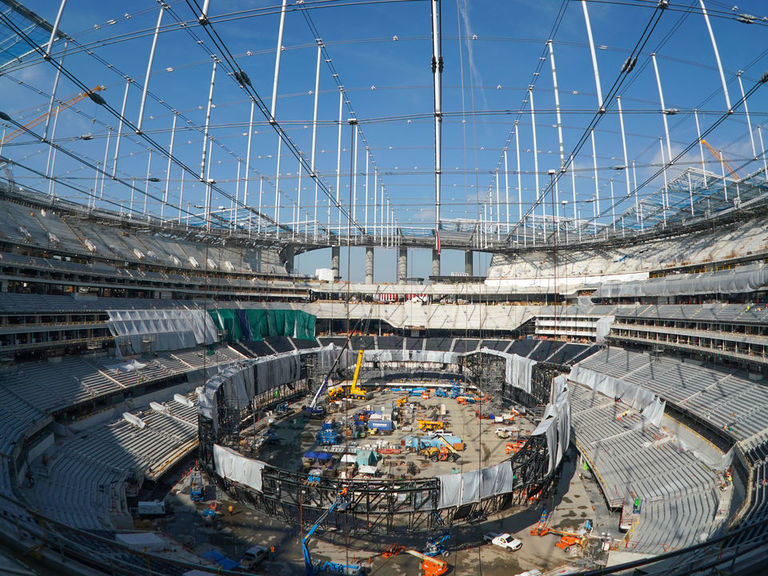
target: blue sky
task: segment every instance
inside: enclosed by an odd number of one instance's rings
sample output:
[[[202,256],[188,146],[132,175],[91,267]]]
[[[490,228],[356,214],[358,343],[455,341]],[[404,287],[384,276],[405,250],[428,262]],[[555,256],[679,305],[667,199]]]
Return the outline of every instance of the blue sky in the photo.
[[[475,219],[486,211],[506,232],[507,180],[512,225],[519,214],[515,138],[508,145],[508,175],[503,174],[503,150],[518,120],[522,208],[524,213],[536,198],[532,126],[526,90],[533,81],[540,189],[548,182],[547,170],[560,168],[551,69],[544,50],[561,2],[442,1],[444,76],[443,219]],[[358,149],[356,220],[365,221],[365,141],[369,147],[368,224],[373,225],[373,165],[400,225],[425,231],[434,227],[434,201],[431,52],[429,2],[413,1],[334,6],[332,2],[306,4],[362,128]],[[698,1],[677,2],[664,14],[621,93],[629,161],[637,165],[632,180],[643,181],[658,168],[661,157],[658,139],[665,136],[650,52],[656,52],[666,106],[682,112],[668,117],[673,155],[697,138],[691,109],[698,109],[702,130],[711,125],[726,108],[711,44]],[[151,35],[159,9],[155,2],[109,2],[69,3],[60,27],[94,54],[70,49],[64,65],[88,86],[105,85],[104,97],[119,110],[125,82],[117,70],[143,82]],[[196,170],[201,165],[202,135],[211,69],[210,42],[193,23],[188,29],[205,41],[200,44],[177,24],[195,21],[188,3],[175,1],[166,15],[149,86],[151,92],[197,126],[177,131],[174,154]],[[279,14],[276,3],[212,0],[210,11],[215,28],[266,104],[270,105]],[[565,154],[569,153],[598,107],[581,2],[568,2],[553,41],[557,69]],[[306,156],[310,157],[316,46],[304,14],[292,9],[286,17],[276,118]],[[707,0],[707,6],[720,51],[731,100],[739,100],[738,70],[748,91],[768,68],[766,6],[757,1],[729,4]],[[221,66],[217,72],[211,121],[211,176],[226,193],[243,199],[249,101]],[[649,1],[626,4],[588,2],[603,90],[607,91],[652,14]],[[1,79],[3,110],[24,123],[46,110],[55,69],[35,56],[7,66]],[[112,133],[107,165],[111,168],[117,120],[87,101],[60,115],[56,138],[61,144],[96,162],[103,162],[108,133]],[[615,103],[601,120],[595,132],[602,224],[634,205],[633,197],[609,209],[611,178],[617,199],[627,190],[624,174],[611,168],[624,163]],[[277,137],[257,111],[252,144],[249,204],[257,207],[259,178],[263,178],[262,210],[274,218]],[[335,190],[338,100],[336,83],[324,61],[320,78],[317,165],[324,181]],[[147,182],[148,144],[132,134],[122,140],[117,172],[160,199],[166,186],[166,161],[155,151],[148,172],[160,182]],[[707,138],[742,174],[761,169],[761,154],[755,160],[745,115],[741,107]],[[590,145],[586,145],[575,159],[576,216],[591,219],[595,186]],[[292,222],[298,197],[298,161],[283,147],[280,180],[280,220]],[[92,169],[57,156],[55,174],[61,180],[102,195],[102,184]],[[148,99],[143,129],[163,146],[169,145],[172,113],[159,101]],[[49,149],[22,136],[2,154],[44,171]],[[303,174],[299,226],[311,229],[314,222],[314,185]],[[340,186],[342,200],[349,198],[350,131],[344,126]],[[764,86],[749,101],[754,141],[758,125],[764,125],[767,99]],[[204,186],[185,175],[183,204],[193,212],[204,200]],[[377,281],[392,281],[395,271],[394,250],[377,250]],[[181,168],[172,168],[165,216],[176,216],[181,187]],[[129,190],[106,179],[102,197],[128,209]],[[329,262],[325,251],[299,257],[299,271],[310,273]],[[570,176],[560,183],[562,217],[574,217]],[[27,1],[26,6],[52,22],[57,1]],[[429,253],[412,254],[410,275],[427,276]],[[463,271],[463,256],[444,252],[443,272]],[[141,90],[131,87],[125,116],[137,119]],[[670,179],[690,164],[701,166],[697,147],[667,174]],[[14,178],[45,191],[49,185],[16,167]],[[64,100],[78,91],[69,81],[62,79],[57,96]],[[318,220],[327,227],[327,201],[321,192]],[[352,280],[363,277],[358,251],[353,255]],[[85,202],[87,198],[57,184],[56,193]],[[659,179],[637,193],[641,199],[661,187]],[[232,201],[214,194],[212,206],[228,209]],[[752,25],[735,20],[741,12],[758,17]],[[477,255],[476,270],[482,274],[490,258]],[[719,173],[720,165],[707,155],[706,168]],[[146,210],[158,214],[161,204],[150,198]],[[143,212],[143,198],[134,198],[134,211]],[[496,170],[501,204],[496,204]],[[532,76],[541,61],[541,75]]]

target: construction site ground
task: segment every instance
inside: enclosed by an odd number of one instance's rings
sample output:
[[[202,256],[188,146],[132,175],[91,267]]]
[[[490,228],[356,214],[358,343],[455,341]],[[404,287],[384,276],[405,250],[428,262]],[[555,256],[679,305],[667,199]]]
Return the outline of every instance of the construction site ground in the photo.
[[[449,397],[439,397],[432,393],[428,399],[417,396],[410,396],[407,403],[415,407],[413,417],[403,422],[390,434],[379,433],[358,439],[342,436],[339,447],[354,454],[356,448],[376,450],[403,450],[398,454],[382,454],[378,467],[380,476],[397,478],[430,477],[476,469],[496,464],[509,457],[506,451],[506,444],[529,436],[535,427],[534,423],[524,417],[518,416],[513,423],[503,424],[477,417],[475,411],[481,407],[477,404],[461,404]],[[302,456],[309,451],[330,451],[333,447],[316,445],[315,438],[323,420],[307,418],[297,413],[276,422],[269,427],[274,432],[274,439],[251,453],[244,449],[245,454],[288,470],[300,470],[302,466]],[[434,420],[443,421],[447,432],[461,438],[465,446],[457,461],[433,461],[423,455],[406,450],[401,444],[408,435],[425,435],[418,427],[418,420]],[[401,392],[394,392],[385,388],[372,393],[368,401],[357,400],[348,402],[345,410],[328,414],[341,423],[362,409],[379,410],[383,407],[390,407],[394,401],[406,395]],[[514,427],[520,431],[505,439],[497,437],[495,431],[498,427]],[[413,463],[419,471],[412,476],[408,470],[408,463]],[[440,417],[441,405],[445,405],[446,415]]]

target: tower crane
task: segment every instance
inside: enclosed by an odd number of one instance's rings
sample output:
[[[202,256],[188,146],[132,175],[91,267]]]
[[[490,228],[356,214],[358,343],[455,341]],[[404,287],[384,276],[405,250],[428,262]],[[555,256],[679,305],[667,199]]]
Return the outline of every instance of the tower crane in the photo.
[[[63,102],[56,107],[26,123],[21,127],[7,135],[0,143],[0,147],[11,141],[21,134],[26,132],[38,125],[51,115],[71,107],[86,98],[90,98],[94,99],[95,93],[105,90],[104,86],[98,85],[89,91],[81,93]]]
[[[713,147],[704,139],[699,140],[704,144],[709,151],[715,158],[717,161],[722,163],[724,167],[728,170],[727,177],[732,176],[738,179],[740,178],[736,171],[725,159],[722,152],[718,151]]]

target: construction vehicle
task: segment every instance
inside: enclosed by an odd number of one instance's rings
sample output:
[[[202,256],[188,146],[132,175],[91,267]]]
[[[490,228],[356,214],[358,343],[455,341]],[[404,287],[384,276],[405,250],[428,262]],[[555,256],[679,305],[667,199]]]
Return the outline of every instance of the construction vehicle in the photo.
[[[434,461],[455,461],[459,458],[459,454],[454,449],[452,453],[446,446],[438,447],[430,446],[419,450],[418,453]]]
[[[505,447],[505,454],[515,453],[519,452],[525,444],[527,442],[524,440],[518,440],[511,443],[507,443]]]
[[[418,425],[419,430],[427,432],[437,430],[444,430],[445,426],[443,422],[438,421],[426,420],[419,420]]]
[[[702,137],[701,143],[705,145],[709,151],[715,158],[717,161],[721,163],[723,168],[728,170],[725,175],[727,178],[732,176],[737,179],[741,179],[740,178],[736,171],[725,159],[722,152],[718,151],[713,147],[704,139]]]
[[[351,383],[343,382],[339,385],[328,389],[328,399],[332,401],[339,400],[343,398],[347,398],[359,400],[367,400],[369,396],[368,392],[362,388],[358,386],[358,382],[364,354],[364,350],[359,350],[358,356],[352,382]]]
[[[440,456],[442,456],[445,450],[446,457],[445,460],[451,459],[452,461],[456,461],[460,456],[459,452],[456,449],[444,436],[438,436],[439,440],[445,445],[440,448]],[[440,460],[444,460],[441,457]]]
[[[554,545],[569,554],[573,547],[577,546],[583,548],[587,542],[586,532],[582,533],[577,533],[551,528],[540,520],[536,527],[531,529],[531,535],[545,536],[549,534],[560,535],[560,540]]]
[[[90,98],[98,103],[104,103],[104,100],[96,93],[106,89],[104,86],[98,85],[89,91],[80,93],[73,97],[63,102],[58,106],[32,120],[16,130],[5,136],[0,142],[0,147],[5,145],[20,135],[29,131],[34,127],[38,125],[51,116],[56,114],[78,103],[86,98]],[[92,134],[90,138],[83,137],[83,139],[93,139]]]
[[[302,552],[304,560],[306,576],[314,576],[322,574],[344,576],[361,576],[365,574],[369,571],[370,567],[362,564],[344,564],[327,561],[313,563],[309,549],[309,541],[319,527],[324,521],[326,517],[337,509],[345,509],[349,503],[345,487],[334,502],[328,509],[324,511],[315,523],[308,531],[302,540]]]
[[[408,396],[404,396],[402,397],[397,399],[395,402],[396,407],[401,408],[408,402]]]
[[[443,560],[436,557],[432,557],[413,549],[407,549],[405,552],[422,560],[421,567],[424,576],[441,576],[449,570],[449,565]]]
[[[382,558],[389,559],[398,555],[405,550],[405,546],[403,546],[396,544],[390,544],[382,553]]]
[[[516,551],[522,548],[523,542],[508,533],[499,533],[493,532],[484,535],[484,541],[505,549],[511,551]]]
[[[440,555],[444,556],[448,556],[449,553],[444,544],[452,537],[449,533],[445,532],[431,538],[427,539],[423,553],[428,556],[435,557]]]
[[[321,426],[321,428],[316,435],[316,443],[321,446],[327,446],[339,444],[339,432],[334,422],[324,422]]]
[[[202,501],[204,498],[204,486],[202,473],[196,465],[190,473],[190,499],[195,502]]]

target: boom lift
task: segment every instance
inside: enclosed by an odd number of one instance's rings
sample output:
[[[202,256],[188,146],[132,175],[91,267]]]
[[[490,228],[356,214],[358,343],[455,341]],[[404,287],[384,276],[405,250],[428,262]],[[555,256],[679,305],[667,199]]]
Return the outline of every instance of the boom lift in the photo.
[[[310,539],[329,514],[339,508],[343,510],[349,505],[349,501],[346,492],[345,488],[330,507],[324,511],[302,540],[302,550],[305,566],[305,572],[306,576],[314,576],[324,574],[329,574],[341,576],[362,576],[368,572],[369,567],[359,564],[344,564],[324,561],[313,563],[310,552],[308,547]]]
[[[435,557],[431,557],[414,549],[407,549],[405,552],[422,560],[421,568],[425,576],[441,576],[447,572],[450,566],[442,559]]]

